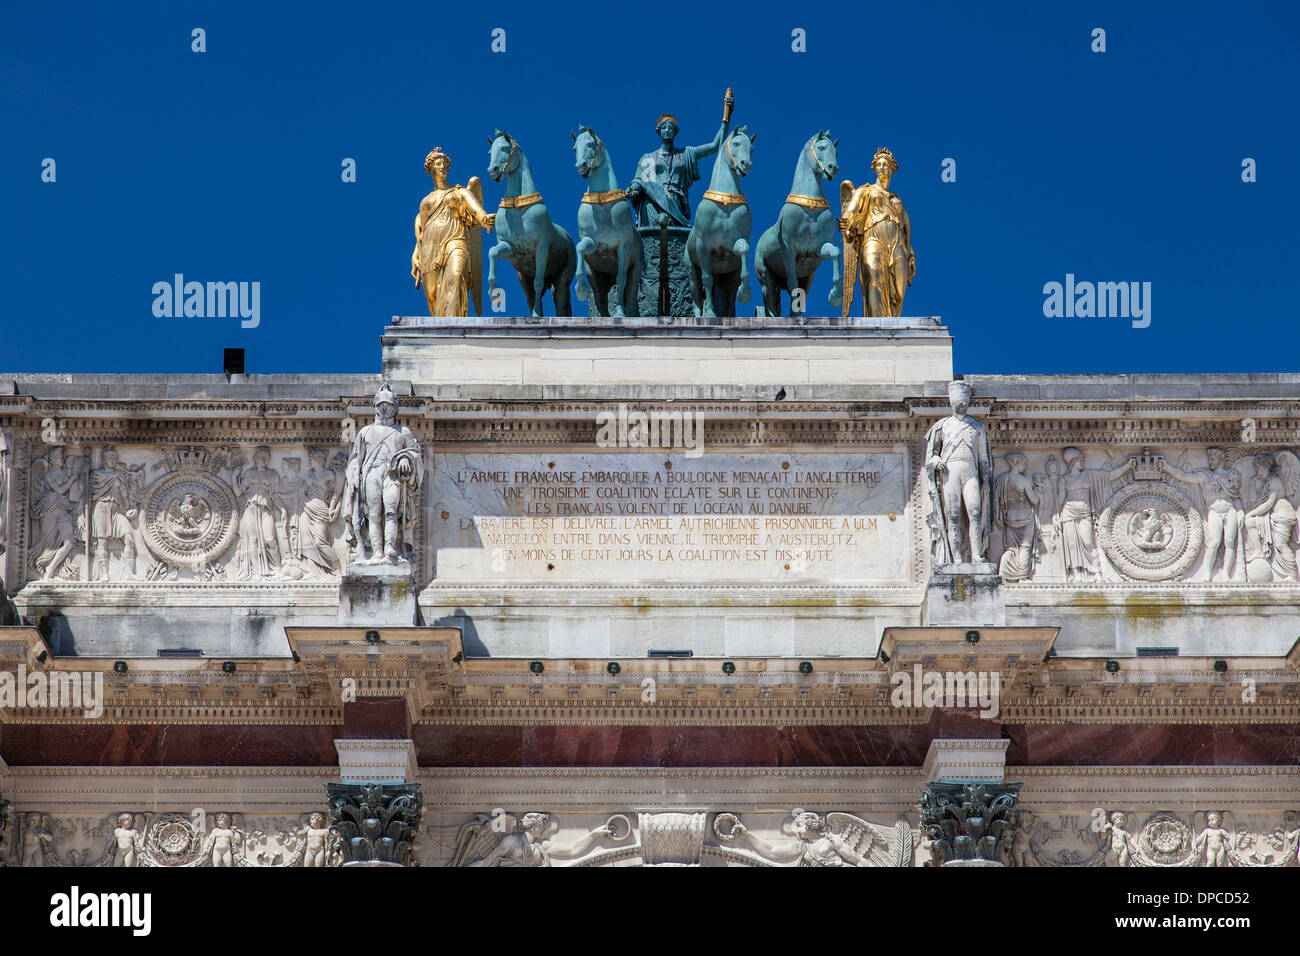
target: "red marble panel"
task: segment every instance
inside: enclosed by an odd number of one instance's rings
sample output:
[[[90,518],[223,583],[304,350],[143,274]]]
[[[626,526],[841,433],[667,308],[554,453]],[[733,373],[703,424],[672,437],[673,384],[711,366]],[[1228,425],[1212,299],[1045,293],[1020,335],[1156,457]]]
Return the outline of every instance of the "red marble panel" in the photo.
[[[930,736],[939,739],[995,739],[1003,736],[1000,718],[982,718],[978,709],[936,708],[932,710],[929,725]]]
[[[779,766],[914,766],[923,763],[931,735],[924,726],[818,726],[781,727],[779,741]]]
[[[364,697],[343,705],[344,738],[395,739],[408,739],[412,730],[408,706],[404,697]]]
[[[915,766],[924,760],[930,737],[926,727],[597,727],[569,726],[457,728],[417,724],[413,733],[421,766],[639,767],[766,766]]]
[[[1062,724],[1007,728],[1014,742],[1008,754],[1008,765],[1238,765],[1259,764],[1268,765],[1300,763],[1300,728],[1282,725],[1099,725]]]
[[[775,728],[751,727],[644,727],[535,727],[524,730],[525,761],[528,766],[692,767],[713,766],[776,766]]]
[[[337,726],[119,725],[17,725],[7,725],[0,746],[0,755],[12,766],[50,765],[61,766],[337,766],[337,754],[334,743],[343,729]]]
[[[411,731],[419,765],[430,767],[517,767],[523,765],[522,728],[517,726],[454,726],[415,724]]]

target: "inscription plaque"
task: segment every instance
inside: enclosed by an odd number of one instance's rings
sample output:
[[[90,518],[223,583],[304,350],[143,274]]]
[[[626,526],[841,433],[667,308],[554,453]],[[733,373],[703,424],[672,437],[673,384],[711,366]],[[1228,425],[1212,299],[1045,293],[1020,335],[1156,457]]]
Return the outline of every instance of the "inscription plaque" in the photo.
[[[904,456],[900,453],[706,454],[695,459],[662,451],[645,453],[434,455],[433,539],[439,580],[488,584],[529,582],[772,583],[906,582],[908,546]]]

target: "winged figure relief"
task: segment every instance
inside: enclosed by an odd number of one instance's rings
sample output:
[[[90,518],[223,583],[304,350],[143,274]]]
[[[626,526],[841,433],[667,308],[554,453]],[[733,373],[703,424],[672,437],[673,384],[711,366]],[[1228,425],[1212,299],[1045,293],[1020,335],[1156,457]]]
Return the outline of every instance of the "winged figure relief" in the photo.
[[[908,867],[913,865],[914,841],[912,827],[902,818],[892,826],[875,824],[848,813],[834,812],[823,815],[797,808],[792,813],[788,823],[783,829],[792,839],[770,842],[754,834],[732,813],[719,814],[714,823],[714,834],[724,843],[743,843],[765,862],[796,866]]]

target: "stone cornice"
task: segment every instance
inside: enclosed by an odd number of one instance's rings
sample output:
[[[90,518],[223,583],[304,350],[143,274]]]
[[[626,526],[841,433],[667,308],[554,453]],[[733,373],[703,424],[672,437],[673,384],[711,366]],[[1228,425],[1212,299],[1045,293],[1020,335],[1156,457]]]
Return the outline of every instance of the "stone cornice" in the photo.
[[[1300,684],[1293,653],[1286,658],[1123,658],[1117,671],[1107,671],[1105,658],[1044,658],[1055,628],[981,628],[981,642],[971,645],[955,628],[890,628],[882,645],[889,658],[811,658],[809,674],[798,658],[734,658],[727,673],[720,658],[544,659],[536,662],[521,658],[465,658],[458,628],[379,628],[377,641],[366,641],[364,628],[286,628],[295,658],[128,660],[126,673],[117,673],[111,658],[53,658],[34,627],[0,629],[0,670],[102,674],[105,697],[103,716],[89,719],[80,708],[2,708],[0,722],[28,724],[212,724],[335,725],[341,722],[344,689],[360,698],[405,696],[414,722],[444,725],[701,726],[911,726],[929,721],[930,707],[893,705],[894,681],[911,679],[914,670],[1002,675],[998,718],[1004,724],[1300,724]]]

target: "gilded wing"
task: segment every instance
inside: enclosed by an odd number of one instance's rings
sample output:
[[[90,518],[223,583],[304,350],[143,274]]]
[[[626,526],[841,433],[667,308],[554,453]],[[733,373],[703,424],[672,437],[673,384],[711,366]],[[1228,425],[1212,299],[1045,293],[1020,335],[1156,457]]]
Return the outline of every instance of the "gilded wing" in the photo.
[[[482,293],[483,276],[482,269],[482,255],[483,239],[477,225],[470,227],[468,239],[470,266],[469,284],[471,297],[476,315],[483,316]],[[483,205],[483,192],[481,179],[475,176],[469,179],[467,188],[477,201],[480,207]]]
[[[850,314],[857,283],[858,255],[856,243],[845,233],[842,264],[843,271],[841,308],[843,317],[847,318]],[[850,181],[845,180],[840,185],[841,219],[850,202],[856,186]]]

